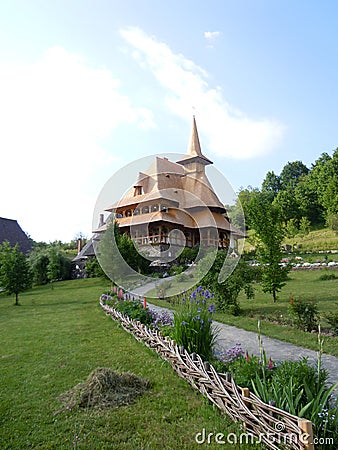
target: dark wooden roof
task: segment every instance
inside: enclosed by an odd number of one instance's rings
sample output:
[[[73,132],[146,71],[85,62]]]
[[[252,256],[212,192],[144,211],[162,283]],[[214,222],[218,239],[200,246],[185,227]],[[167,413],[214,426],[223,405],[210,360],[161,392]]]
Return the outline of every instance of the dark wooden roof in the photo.
[[[74,258],[73,257],[72,262],[76,262],[88,259],[88,257],[92,257],[96,255],[95,254],[93,243],[93,238],[92,236],[81,250],[79,254]]]
[[[13,246],[18,243],[19,245],[19,250],[25,254],[28,254],[32,249],[32,244],[27,236],[21,228],[16,220],[4,218],[0,218],[0,241],[1,245],[5,240],[9,242],[11,246]]]

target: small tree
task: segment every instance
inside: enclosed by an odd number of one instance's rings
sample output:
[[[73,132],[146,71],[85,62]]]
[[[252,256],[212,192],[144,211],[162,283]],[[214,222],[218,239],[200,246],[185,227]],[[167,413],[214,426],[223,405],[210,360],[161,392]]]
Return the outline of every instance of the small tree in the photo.
[[[285,232],[281,218],[280,210],[277,205],[271,203],[269,197],[263,194],[258,194],[252,198],[248,208],[251,225],[255,232],[257,239],[257,244],[258,258],[261,264],[262,270],[262,276],[261,283],[263,292],[267,292],[272,293],[273,301],[277,302],[277,294],[285,284],[290,267],[281,265],[280,262],[283,256],[281,247]]]
[[[337,233],[338,231],[338,214],[334,214],[330,213],[331,214],[328,214],[326,221],[328,226],[334,231]]]
[[[237,261],[226,261],[226,253],[222,251],[218,251],[215,259],[210,270],[205,269],[210,266],[210,260],[213,261],[214,254],[210,253],[200,260],[197,267],[198,274],[205,274],[199,283],[203,286],[207,288],[215,294],[215,301],[218,309],[224,312],[229,312],[234,315],[240,314],[240,307],[238,303],[238,297],[241,291],[245,292],[247,298],[254,298],[253,282],[257,276],[255,269],[243,260]],[[223,273],[232,273],[219,283],[219,276]],[[232,268],[236,265],[235,269]]]
[[[288,238],[292,238],[296,236],[298,233],[299,232],[298,227],[298,223],[297,219],[293,218],[291,218],[287,223],[285,229],[286,235]]]
[[[121,284],[126,276],[130,273],[131,269],[139,273],[147,273],[150,262],[141,255],[135,247],[132,239],[126,234],[121,233],[117,222],[116,221],[109,224],[99,244],[98,260],[102,268],[109,278],[113,280],[118,284]]]
[[[304,235],[304,236],[309,234],[311,228],[311,224],[308,218],[304,216],[303,216],[300,221],[299,228],[300,234]]]
[[[0,247],[0,286],[10,295],[15,293],[15,305],[19,305],[18,297],[20,293],[31,287],[32,283],[32,278],[28,262],[24,254],[19,251],[18,243],[13,247],[10,246],[9,242],[4,242]]]

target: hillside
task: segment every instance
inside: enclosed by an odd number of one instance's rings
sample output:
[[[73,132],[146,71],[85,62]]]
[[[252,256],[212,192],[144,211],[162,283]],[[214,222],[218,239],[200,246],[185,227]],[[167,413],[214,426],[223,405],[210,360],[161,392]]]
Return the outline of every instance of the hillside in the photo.
[[[286,238],[283,244],[290,245],[298,253],[316,253],[334,251],[338,251],[338,233],[333,231],[328,228],[325,228],[317,230],[312,231],[307,235],[303,235],[299,234],[292,238]],[[253,244],[251,240],[252,235],[252,231],[249,229],[247,239],[244,247],[245,251],[249,251],[253,248]]]

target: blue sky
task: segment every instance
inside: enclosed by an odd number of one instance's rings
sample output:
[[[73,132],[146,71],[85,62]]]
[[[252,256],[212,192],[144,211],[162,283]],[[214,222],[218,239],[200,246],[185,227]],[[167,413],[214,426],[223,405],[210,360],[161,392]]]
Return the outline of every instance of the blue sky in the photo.
[[[338,60],[338,5],[336,1],[246,0],[193,1],[127,0],[122,1],[28,0],[4,0],[0,5],[0,74],[1,216],[17,219],[24,230],[36,241],[70,240],[79,232],[90,235],[95,202],[104,184],[115,172],[136,159],[159,153],[185,153],[190,133],[192,114],[196,114],[202,149],[237,191],[242,186],[259,186],[268,170],[278,173],[288,161],[301,160],[309,166],[324,152],[331,153],[338,145],[338,90],[337,86]]]

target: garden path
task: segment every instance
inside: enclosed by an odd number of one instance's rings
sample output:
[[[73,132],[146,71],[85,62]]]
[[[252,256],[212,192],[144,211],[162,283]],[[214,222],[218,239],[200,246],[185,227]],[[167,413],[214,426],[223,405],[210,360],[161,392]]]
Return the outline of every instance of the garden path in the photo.
[[[216,351],[224,350],[232,347],[241,342],[242,348],[250,354],[259,355],[260,350],[259,348],[258,333],[244,330],[237,327],[217,322],[213,324],[219,329],[216,347]],[[264,350],[268,358],[271,356],[272,360],[276,361],[291,360],[297,360],[305,356],[311,364],[317,364],[318,355],[317,351],[310,350],[287,342],[261,335]],[[338,382],[338,358],[324,353],[322,356],[322,366],[327,370],[329,375],[328,380],[332,384]],[[152,288],[148,284],[134,290],[135,295],[142,296]],[[167,308],[161,307],[148,303],[149,308],[158,311],[170,311],[173,315],[173,311]],[[338,394],[338,388],[334,391]]]

